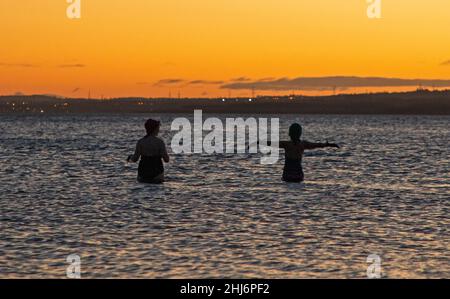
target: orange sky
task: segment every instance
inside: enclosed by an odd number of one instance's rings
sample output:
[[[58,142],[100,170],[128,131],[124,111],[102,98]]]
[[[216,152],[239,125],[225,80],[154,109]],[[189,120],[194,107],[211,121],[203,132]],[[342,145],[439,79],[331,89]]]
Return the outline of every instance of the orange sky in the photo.
[[[93,97],[137,96],[154,97],[180,94],[184,96],[251,96],[251,90],[241,89],[229,91],[220,87],[235,78],[246,78],[250,79],[337,76],[371,76],[405,78],[450,79],[450,50],[450,0],[382,0],[382,19],[369,19],[366,14],[366,0],[81,0],[81,20],[71,20],[66,17],[67,0],[0,0],[0,94],[29,93],[55,94],[73,97],[86,97],[90,89]],[[256,94],[269,94],[272,92],[256,90]],[[167,83],[154,84],[162,79]]]

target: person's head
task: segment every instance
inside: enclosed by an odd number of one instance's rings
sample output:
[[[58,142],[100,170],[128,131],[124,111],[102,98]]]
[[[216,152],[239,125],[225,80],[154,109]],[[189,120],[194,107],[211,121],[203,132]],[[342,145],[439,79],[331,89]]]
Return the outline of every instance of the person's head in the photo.
[[[297,142],[301,140],[300,139],[302,134],[302,128],[300,124],[296,123],[295,123],[291,125],[289,129],[289,135],[291,139],[293,142]]]
[[[155,136],[159,133],[160,123],[161,122],[152,119],[148,119],[145,124],[145,128],[147,133],[147,135],[151,135]]]

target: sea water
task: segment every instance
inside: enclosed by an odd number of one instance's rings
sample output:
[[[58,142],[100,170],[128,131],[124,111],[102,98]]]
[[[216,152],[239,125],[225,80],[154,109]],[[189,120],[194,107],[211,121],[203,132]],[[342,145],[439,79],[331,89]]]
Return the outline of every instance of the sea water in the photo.
[[[136,141],[145,134],[143,124],[148,117],[160,117],[162,121],[161,136],[169,146],[174,133],[170,131],[171,120],[181,115],[71,115],[51,116],[46,114],[35,116],[0,116],[0,278],[66,278],[67,255],[79,255],[81,276],[85,278],[255,278],[366,278],[368,266],[367,257],[374,254],[380,257],[382,276],[393,278],[450,278],[449,234],[450,218],[450,154],[449,150],[450,116],[333,116],[265,115],[280,118],[280,140],[287,139],[287,129],[292,122],[300,122],[304,127],[304,138],[310,141],[329,141],[341,144],[341,150],[328,149],[306,152],[303,162],[306,182],[302,184],[286,184],[281,181],[283,158],[276,165],[261,165],[259,154],[192,154],[172,155],[170,164],[166,165],[167,182],[159,187],[136,183],[137,164],[126,164],[126,157],[133,152]],[[230,116],[210,115],[224,119]]]

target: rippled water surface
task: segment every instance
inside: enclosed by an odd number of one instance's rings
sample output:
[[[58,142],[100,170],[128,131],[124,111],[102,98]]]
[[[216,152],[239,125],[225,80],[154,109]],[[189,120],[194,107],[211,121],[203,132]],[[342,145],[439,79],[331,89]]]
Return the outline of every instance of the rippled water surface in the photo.
[[[279,278],[343,277],[366,278],[367,255],[377,254],[381,257],[383,276],[392,278],[411,277],[450,278],[449,228],[450,224],[450,190],[449,117],[361,116],[281,116],[282,136],[286,136],[288,125],[296,120],[304,125],[306,139],[312,141],[328,139],[342,144],[341,150],[318,150],[307,153],[304,159],[306,183],[301,185],[281,183],[280,178],[284,161],[272,166],[260,165],[259,155],[176,155],[166,169],[168,180],[162,187],[139,184],[135,181],[137,165],[124,163],[126,156],[132,152],[137,139],[143,135],[142,124],[149,115],[123,115],[113,116],[0,116],[0,277],[65,278],[68,254],[78,254],[81,258],[82,277],[113,278],[242,278],[246,277]],[[169,144],[171,139],[170,124],[173,116],[163,116],[162,136]]]

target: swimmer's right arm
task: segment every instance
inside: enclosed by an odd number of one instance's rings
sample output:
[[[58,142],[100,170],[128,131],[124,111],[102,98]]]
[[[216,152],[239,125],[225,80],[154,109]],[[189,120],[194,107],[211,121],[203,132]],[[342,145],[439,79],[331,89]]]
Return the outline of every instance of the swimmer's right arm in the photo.
[[[170,158],[167,152],[167,150],[163,155],[162,157],[165,163],[169,163],[170,162]]]
[[[127,159],[127,162],[137,162],[139,159],[141,155],[140,152],[139,147],[140,149],[139,143],[139,141],[136,146],[135,153],[133,155],[129,155]]]

